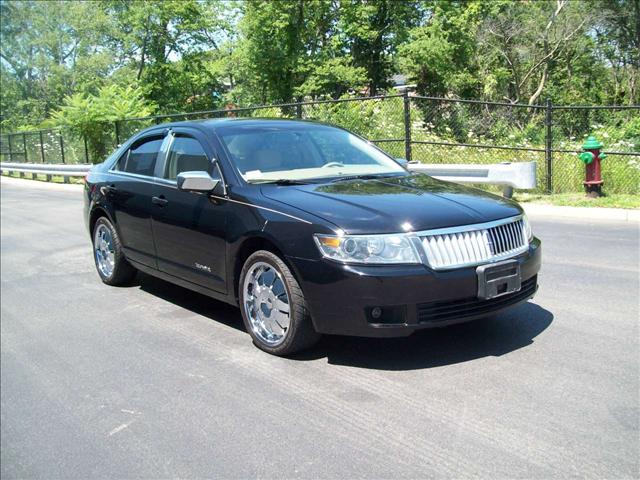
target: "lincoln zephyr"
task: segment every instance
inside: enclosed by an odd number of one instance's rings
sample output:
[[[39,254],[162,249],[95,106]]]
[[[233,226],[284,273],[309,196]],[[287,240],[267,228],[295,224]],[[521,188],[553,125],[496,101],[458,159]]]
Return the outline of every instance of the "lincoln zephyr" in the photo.
[[[534,297],[542,250],[521,207],[514,201],[408,170],[404,160],[395,159],[373,144],[341,128],[313,122],[291,120],[230,118],[215,120],[182,122],[153,126],[133,136],[87,175],[85,186],[85,219],[92,241],[98,276],[108,285],[128,284],[138,270],[238,307],[247,330],[256,346],[274,355],[286,355],[312,346],[322,334],[382,337],[405,336],[420,329],[441,327],[486,316]]]

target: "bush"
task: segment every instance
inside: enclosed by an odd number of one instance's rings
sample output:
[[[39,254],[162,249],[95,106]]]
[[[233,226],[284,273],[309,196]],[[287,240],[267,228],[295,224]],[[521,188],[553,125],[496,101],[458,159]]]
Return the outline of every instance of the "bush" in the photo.
[[[109,85],[100,89],[97,95],[87,95],[79,93],[65,98],[63,106],[57,111],[52,114],[51,119],[44,123],[46,127],[66,127],[76,136],[86,138],[90,157],[94,164],[103,160],[109,150],[115,146],[114,129],[114,122],[130,117],[142,117],[151,115],[154,107],[145,101],[139,88],[125,87],[120,87],[116,85]]]

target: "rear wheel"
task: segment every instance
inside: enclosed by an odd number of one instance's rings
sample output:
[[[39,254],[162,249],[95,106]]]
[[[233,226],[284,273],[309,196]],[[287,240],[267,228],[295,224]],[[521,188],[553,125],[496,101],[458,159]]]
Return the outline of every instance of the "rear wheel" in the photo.
[[[301,288],[286,264],[276,254],[262,250],[254,253],[246,260],[239,279],[240,305],[243,319],[246,328],[258,348],[275,355],[288,355],[312,346],[321,336],[314,330]]]
[[[136,270],[128,263],[123,254],[120,239],[115,229],[109,220],[105,217],[100,217],[94,225],[93,238],[94,259],[98,273],[102,281],[106,284],[114,286],[124,285],[130,282],[136,274]]]

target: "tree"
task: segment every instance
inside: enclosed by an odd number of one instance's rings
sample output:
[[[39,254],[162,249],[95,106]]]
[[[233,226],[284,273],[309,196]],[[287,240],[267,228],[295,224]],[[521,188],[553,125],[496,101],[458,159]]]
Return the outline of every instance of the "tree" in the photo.
[[[534,105],[541,96],[554,69],[561,59],[586,32],[593,19],[593,15],[584,3],[557,0],[532,3],[519,2],[503,4],[497,14],[487,18],[481,29],[480,46],[496,53],[495,62],[489,66],[505,69],[510,73],[510,81],[507,92],[503,97],[513,103],[524,102]]]
[[[476,40],[479,24],[495,5],[476,0],[467,2],[447,1],[425,2],[425,8],[428,13],[426,23],[411,30],[409,36],[409,41],[400,47],[400,67],[416,82],[418,93],[430,96],[445,96],[449,94],[470,98],[478,95],[481,89],[481,83],[477,75],[478,71]]]
[[[640,104],[640,0],[600,0],[595,7],[599,12],[594,29],[598,53],[606,63],[610,65],[610,70],[613,87],[609,101],[614,103],[629,104]]]
[[[411,27],[417,25],[421,18],[422,12],[419,1],[412,1],[378,0],[374,2],[363,0],[347,0],[339,3],[339,19],[338,30],[346,51],[352,56],[354,65],[365,69],[368,81],[369,93],[373,96],[390,85],[390,78],[395,71],[393,57],[399,47],[407,38]]]
[[[19,92],[21,100],[10,105],[3,104],[3,124],[16,117],[28,118],[30,123],[38,123],[54,108],[60,104],[65,96],[77,89],[87,90],[99,86],[111,71],[112,53],[102,46],[105,42],[105,36],[109,28],[108,18],[100,11],[95,11],[90,3],[54,1],[48,2],[22,1],[22,2],[0,2],[0,22],[1,26],[0,65],[3,87],[10,86]]]
[[[135,81],[144,87],[146,98],[162,106],[164,111],[188,110],[190,106],[211,107],[212,92],[220,89],[220,81],[210,76],[208,71],[203,66],[209,55],[205,52],[217,51],[220,40],[231,27],[230,19],[225,16],[227,6],[221,1],[200,2],[196,0],[148,0],[132,2],[120,0],[103,1],[104,7],[115,20],[119,34],[114,36],[111,41],[117,51],[123,52],[124,64],[135,69]],[[196,102],[186,100],[198,98]]]
[[[239,104],[288,102],[300,98],[338,98],[353,90],[376,95],[387,90],[393,73],[406,73],[422,95],[488,99],[534,104],[547,97],[562,103],[639,103],[640,86],[640,0],[464,0],[149,0],[0,1],[0,104],[3,129],[39,125],[70,95],[95,96],[105,85],[136,86],[160,114],[218,108],[229,101]]]
[[[249,77],[248,83],[254,84],[255,90],[254,99],[262,102],[286,102],[292,100],[296,87],[303,83],[309,70],[309,65],[315,60],[319,50],[327,39],[327,29],[331,22],[327,17],[330,13],[330,4],[321,0],[296,0],[285,2],[272,2],[261,0],[248,0],[245,5],[240,27],[243,37],[240,47],[244,54],[244,68]]]

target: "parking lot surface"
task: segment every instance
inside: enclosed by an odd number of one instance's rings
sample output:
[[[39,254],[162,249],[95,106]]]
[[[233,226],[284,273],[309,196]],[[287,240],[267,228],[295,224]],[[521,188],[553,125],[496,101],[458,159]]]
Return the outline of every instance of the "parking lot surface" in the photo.
[[[103,286],[94,269],[89,238],[82,221],[80,188],[58,187],[3,179],[1,191],[1,478],[195,477],[260,478],[462,478],[639,477],[639,232],[637,223],[561,219],[533,216],[534,231],[543,241],[543,265],[538,296],[527,304],[485,320],[417,334],[400,340],[325,337],[315,349],[290,359],[272,357],[256,349],[243,329],[239,310],[143,274],[130,288]]]

